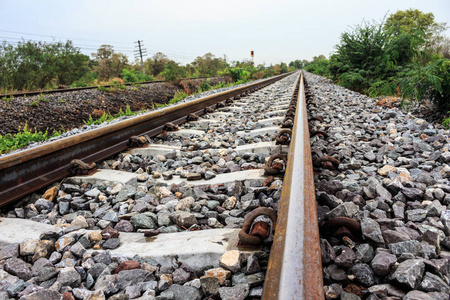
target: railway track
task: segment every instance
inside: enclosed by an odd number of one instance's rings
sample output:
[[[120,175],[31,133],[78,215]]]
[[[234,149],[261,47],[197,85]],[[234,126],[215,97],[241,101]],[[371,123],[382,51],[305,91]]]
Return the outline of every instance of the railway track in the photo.
[[[57,93],[77,91],[84,90],[98,89],[99,87],[106,88],[114,88],[119,85],[105,85],[91,86],[81,87],[69,88],[65,87],[56,89],[48,90],[29,91],[23,92],[16,92],[12,93],[0,94],[0,98],[20,97],[33,96],[33,95],[52,94]],[[152,81],[148,81],[129,83],[125,83],[119,84],[125,86],[132,86],[144,84],[154,84],[167,82],[162,80],[154,80]],[[198,77],[193,79],[207,79],[211,77]],[[188,80],[189,78],[183,79]]]
[[[0,204],[8,207],[10,218],[0,218],[0,243],[10,243],[0,250],[0,260],[5,266],[0,278],[29,280],[35,290],[13,281],[7,292],[10,297],[29,296],[52,299],[74,299],[126,299],[130,298],[143,299],[228,299],[324,299],[316,205],[303,76],[299,73],[278,77],[151,113],[90,132],[0,158]],[[47,187],[45,194],[38,191]]]

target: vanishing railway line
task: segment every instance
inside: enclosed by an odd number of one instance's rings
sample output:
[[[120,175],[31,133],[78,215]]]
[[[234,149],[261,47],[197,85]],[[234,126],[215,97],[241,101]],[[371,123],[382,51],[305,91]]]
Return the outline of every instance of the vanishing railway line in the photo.
[[[98,89],[99,87],[104,88],[114,88],[118,86],[110,83],[109,85],[91,86],[81,87],[77,87],[71,88],[65,87],[49,90],[26,91],[24,92],[16,92],[4,94],[0,94],[0,98],[18,97],[22,97],[45,94],[45,95],[57,93],[77,91],[84,90]],[[119,85],[130,86],[146,84],[152,84],[163,83],[167,81],[161,80],[154,80],[152,81],[148,81],[128,83],[123,83]],[[197,77],[191,79],[207,79],[211,77]]]
[[[80,299],[91,297],[118,297],[124,293],[140,299],[171,295],[175,299],[196,299],[219,296],[224,299],[243,299],[247,297],[270,299],[323,299],[323,294],[319,239],[303,75],[295,73],[273,78],[194,101],[156,111],[131,119],[0,158],[0,205],[11,207],[22,198],[22,204],[13,209],[16,219],[0,219],[0,227],[3,233],[20,226],[21,233],[10,233],[9,238],[19,243],[21,238],[33,236],[28,242],[37,248],[26,253],[23,242],[19,247],[22,260],[36,265],[40,257],[50,260],[53,275],[33,274],[34,282],[51,290],[54,296],[71,294]],[[101,270],[112,269],[101,276],[92,270],[102,267],[96,258],[104,255],[110,259]],[[139,275],[131,274],[130,259],[134,259],[139,255]],[[30,193],[49,186],[54,186],[36,201]],[[47,252],[37,250],[47,239],[54,242]],[[126,288],[120,276],[128,278],[137,291]],[[100,230],[104,241],[94,239],[92,229]],[[27,223],[20,217],[39,222],[39,226]],[[49,224],[59,224],[61,229],[57,230]],[[30,279],[27,275],[17,274],[21,279]]]

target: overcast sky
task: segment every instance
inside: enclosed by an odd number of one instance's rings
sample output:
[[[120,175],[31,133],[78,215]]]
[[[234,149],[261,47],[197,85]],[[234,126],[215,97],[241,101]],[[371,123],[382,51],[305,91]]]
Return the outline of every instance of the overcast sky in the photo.
[[[255,63],[275,64],[281,61],[288,62],[297,59],[311,60],[313,56],[323,54],[327,56],[333,51],[341,33],[364,20],[381,20],[385,15],[410,8],[415,8],[427,13],[432,12],[435,16],[435,21],[450,23],[450,0],[268,0],[228,0],[224,1],[214,0],[132,0],[128,1],[106,0],[54,0],[0,0],[0,40],[18,42],[21,38],[46,41],[71,39],[86,54],[93,53],[102,44],[113,45],[115,50],[126,54],[133,61],[134,41],[143,40],[149,57],[159,50],[180,63],[188,63],[208,52],[221,57],[226,54],[228,61],[250,59],[250,50],[255,50]]]

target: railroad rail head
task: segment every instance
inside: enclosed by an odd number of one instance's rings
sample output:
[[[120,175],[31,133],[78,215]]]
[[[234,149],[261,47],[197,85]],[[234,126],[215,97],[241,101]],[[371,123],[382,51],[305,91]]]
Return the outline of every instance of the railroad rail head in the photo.
[[[300,85],[287,163],[277,221],[277,228],[274,238],[263,293],[263,300],[284,299],[324,299],[320,248],[314,182],[310,144],[310,140],[306,107],[303,73],[300,78]]]

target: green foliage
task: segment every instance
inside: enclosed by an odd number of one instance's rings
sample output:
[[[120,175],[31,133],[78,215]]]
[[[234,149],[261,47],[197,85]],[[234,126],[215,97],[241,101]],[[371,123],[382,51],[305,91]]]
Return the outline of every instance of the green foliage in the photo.
[[[123,79],[126,83],[141,82],[145,81],[149,81],[153,80],[152,76],[148,75],[144,75],[143,73],[136,70],[137,69],[133,69],[127,70],[129,69],[123,69],[121,75]]]
[[[49,99],[44,98],[45,95],[44,94],[40,94],[38,97],[38,102],[48,102],[51,100]]]
[[[10,97],[6,96],[2,97],[2,100],[6,102],[10,102],[10,101],[14,100],[14,96],[13,95],[9,96]]]
[[[45,141],[48,137],[47,130],[43,133],[39,131],[40,132],[31,132],[28,128],[26,123],[25,125],[18,133],[13,135],[9,133],[4,136],[0,135],[0,154],[8,152],[18,148],[21,148],[25,146],[30,142],[34,141],[35,142]]]
[[[207,53],[201,57],[200,56],[195,59],[192,63],[192,65],[196,70],[197,71],[195,75],[198,77],[201,76],[216,76],[219,71],[225,69],[228,65],[224,60],[220,58],[216,58],[212,53]]]
[[[182,66],[175,62],[171,61],[166,65],[164,70],[162,74],[166,81],[178,84],[181,80],[182,78],[186,78],[187,74],[188,74],[186,68]]]
[[[239,67],[235,67],[231,68],[226,68],[221,74],[230,76],[234,82],[237,82],[241,80],[247,80],[250,76],[250,72],[243,68]]]
[[[50,86],[54,83],[57,85],[67,85],[84,76],[89,71],[88,62],[89,58],[85,55],[81,54],[79,48],[74,47],[70,40],[65,43],[59,42],[47,43],[49,42],[29,42],[20,42],[15,46],[6,43],[0,44],[0,89],[5,90],[22,90],[41,89]]]
[[[102,92],[109,92],[112,90],[103,86],[98,86],[97,89]]]
[[[39,102],[35,100],[29,105],[32,107],[39,107]]]
[[[174,96],[169,102],[170,104],[174,104],[180,101],[188,96],[189,95],[181,91],[177,91]]]
[[[445,118],[447,119],[444,119],[442,124],[445,128],[450,129],[450,118]],[[447,112],[448,115],[450,112]]]
[[[409,70],[400,82],[400,86],[403,93],[403,99],[410,98],[414,101],[421,101],[428,98],[433,101],[433,102],[440,111],[450,109],[450,59],[439,59],[423,67],[418,66]]]
[[[95,82],[97,78],[96,73],[95,73],[91,71],[89,72],[88,72],[83,76],[79,79],[73,82],[73,83],[69,86],[73,88],[78,87],[85,87],[95,85]]]

